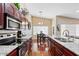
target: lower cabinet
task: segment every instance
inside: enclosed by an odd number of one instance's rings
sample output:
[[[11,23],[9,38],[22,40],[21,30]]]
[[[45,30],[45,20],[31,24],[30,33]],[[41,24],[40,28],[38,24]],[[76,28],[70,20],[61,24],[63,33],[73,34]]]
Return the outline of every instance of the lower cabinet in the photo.
[[[18,49],[17,48],[15,49],[8,54],[7,56],[18,56]]]
[[[50,55],[53,56],[55,55],[55,49],[54,45],[50,43],[49,52]]]
[[[19,56],[26,56],[30,55],[31,51],[31,46],[32,48],[31,44],[32,42],[31,41],[33,40],[30,39],[26,41],[19,47]]]
[[[63,52],[62,51],[57,48],[59,47],[55,47],[55,48],[54,52],[55,50],[54,56],[63,56]]]
[[[20,47],[19,45],[19,56],[24,56],[27,50],[27,46],[26,43],[28,42],[24,42]]]
[[[64,47],[63,50],[64,57],[65,56],[76,56],[78,55]]]
[[[77,54],[76,54],[63,46],[57,42],[52,39],[51,40],[49,51],[51,56],[77,56]]]

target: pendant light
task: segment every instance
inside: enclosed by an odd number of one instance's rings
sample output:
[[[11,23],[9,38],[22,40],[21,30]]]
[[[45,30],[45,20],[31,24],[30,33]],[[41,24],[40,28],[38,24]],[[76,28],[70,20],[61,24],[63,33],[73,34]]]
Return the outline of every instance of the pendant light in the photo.
[[[40,17],[41,20],[43,20],[43,11],[39,11]],[[43,25],[43,21],[42,22],[40,21],[38,24],[41,25]]]

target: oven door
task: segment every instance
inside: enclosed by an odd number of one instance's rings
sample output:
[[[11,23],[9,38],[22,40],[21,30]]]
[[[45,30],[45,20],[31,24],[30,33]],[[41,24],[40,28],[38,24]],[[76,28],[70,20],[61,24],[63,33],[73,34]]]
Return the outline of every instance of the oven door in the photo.
[[[15,45],[16,43],[16,37],[12,37],[8,38],[0,39],[0,45]]]
[[[7,18],[6,29],[20,29],[21,22],[20,22],[17,20],[7,16]]]

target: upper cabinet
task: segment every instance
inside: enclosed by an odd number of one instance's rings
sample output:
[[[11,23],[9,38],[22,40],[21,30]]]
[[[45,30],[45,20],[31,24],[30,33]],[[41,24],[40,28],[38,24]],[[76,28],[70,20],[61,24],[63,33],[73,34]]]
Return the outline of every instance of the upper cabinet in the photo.
[[[12,3],[6,3],[4,4],[5,6],[5,13],[7,13],[11,15],[14,15],[15,14],[14,7]]]
[[[12,17],[16,20],[23,22],[28,22],[28,29],[32,28],[31,27],[30,21],[31,22],[29,18],[30,18],[32,17],[27,16],[29,12],[28,13],[27,9],[23,9],[19,10],[18,9],[14,3],[0,3],[0,29],[5,29],[3,28],[7,26],[6,22],[7,24],[8,22],[7,23],[5,17],[6,19],[5,14],[5,13],[9,15],[10,17],[11,15],[10,19]],[[23,8],[24,8],[24,7],[23,6]],[[11,27],[11,26],[10,25],[10,27]]]
[[[4,13],[4,4],[0,3],[0,13]]]
[[[4,18],[3,19],[4,15],[4,13],[3,15],[4,11],[4,4],[0,3],[0,29],[3,28],[4,20],[3,22]]]
[[[7,27],[8,22],[5,21],[8,20],[4,18],[6,18],[5,13],[6,13],[12,17],[13,18],[17,20],[22,21],[21,17],[20,19],[21,15],[21,11],[20,13],[19,11],[15,5],[14,3],[0,3],[0,29],[6,29],[3,27]]]
[[[16,6],[12,3],[5,3],[5,13],[7,13],[11,15],[20,20],[20,13]]]

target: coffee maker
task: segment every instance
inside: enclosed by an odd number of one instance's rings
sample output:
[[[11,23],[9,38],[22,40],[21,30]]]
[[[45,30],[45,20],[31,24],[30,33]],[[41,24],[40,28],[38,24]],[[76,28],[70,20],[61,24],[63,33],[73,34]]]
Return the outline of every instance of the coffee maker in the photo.
[[[22,41],[22,32],[19,30],[17,33],[17,42],[19,45]]]

